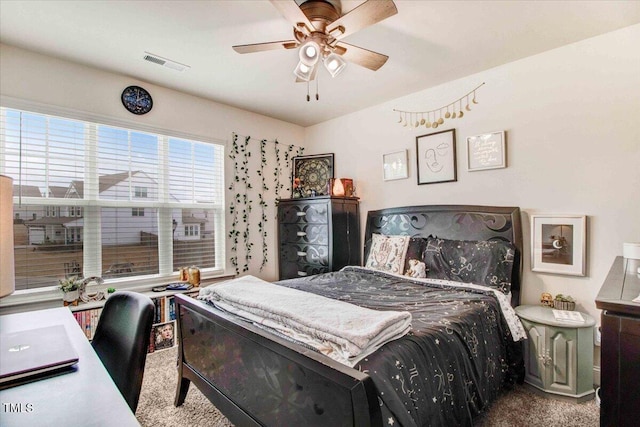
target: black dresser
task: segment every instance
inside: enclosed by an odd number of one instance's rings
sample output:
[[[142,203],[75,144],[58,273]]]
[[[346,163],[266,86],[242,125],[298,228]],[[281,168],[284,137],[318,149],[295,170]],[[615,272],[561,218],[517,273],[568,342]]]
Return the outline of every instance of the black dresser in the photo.
[[[331,197],[325,197],[290,199],[280,199],[278,205],[278,222],[279,276],[280,280],[339,270],[346,265],[360,265],[360,231],[358,198]]]
[[[640,275],[636,272],[640,264],[640,260],[626,259],[619,256],[615,260],[605,281],[596,299],[596,307],[603,310],[601,317],[601,394],[600,426],[605,427],[625,427],[637,426],[640,418],[640,303],[631,301],[640,295]]]

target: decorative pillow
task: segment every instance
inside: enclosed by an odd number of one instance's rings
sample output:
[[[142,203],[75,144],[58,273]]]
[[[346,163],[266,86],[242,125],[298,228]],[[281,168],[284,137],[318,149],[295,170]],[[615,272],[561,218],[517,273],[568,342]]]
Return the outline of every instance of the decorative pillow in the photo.
[[[405,259],[410,238],[407,236],[387,236],[373,233],[372,238],[372,242],[368,257],[366,262],[365,267],[376,269],[378,270],[402,275],[404,273]]]
[[[420,237],[411,237],[409,241],[407,250],[405,258],[405,263],[404,270],[405,274],[411,267],[409,261],[413,259],[420,261],[424,260],[423,259],[424,253],[427,243],[427,239]]]
[[[472,241],[450,240],[429,237],[427,241],[427,246],[424,253],[424,261],[428,269],[427,277],[432,278],[451,280],[482,285],[492,287],[500,290],[506,294],[510,292],[512,273],[516,247],[510,242],[494,240],[486,241]]]

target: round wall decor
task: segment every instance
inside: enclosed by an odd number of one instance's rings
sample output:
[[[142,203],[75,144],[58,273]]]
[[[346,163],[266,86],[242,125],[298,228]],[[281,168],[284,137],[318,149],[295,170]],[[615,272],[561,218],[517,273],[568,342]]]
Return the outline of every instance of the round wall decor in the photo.
[[[133,114],[140,115],[148,113],[153,108],[153,101],[151,96],[148,91],[141,87],[137,86],[129,86],[123,90],[121,97],[122,102],[125,108]]]

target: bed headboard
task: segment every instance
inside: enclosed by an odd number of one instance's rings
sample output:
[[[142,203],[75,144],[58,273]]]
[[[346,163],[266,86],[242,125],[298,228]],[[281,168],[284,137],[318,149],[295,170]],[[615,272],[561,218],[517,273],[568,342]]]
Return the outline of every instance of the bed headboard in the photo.
[[[373,233],[389,235],[409,235],[413,237],[425,237],[432,236],[446,239],[475,241],[480,240],[504,240],[513,243],[517,249],[514,261],[511,289],[513,306],[519,305],[522,273],[522,256],[523,242],[520,209],[516,207],[505,207],[462,205],[427,205],[391,208],[368,212],[365,231],[364,258],[366,262],[370,247]]]

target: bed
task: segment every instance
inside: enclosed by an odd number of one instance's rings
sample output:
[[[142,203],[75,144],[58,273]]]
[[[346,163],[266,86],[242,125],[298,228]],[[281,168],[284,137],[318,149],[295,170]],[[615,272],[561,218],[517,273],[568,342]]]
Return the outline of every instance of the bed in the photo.
[[[191,382],[233,423],[240,426],[313,426],[358,426],[469,425],[487,409],[503,388],[522,380],[524,371],[520,338],[502,313],[500,305],[519,305],[522,268],[522,232],[519,208],[504,207],[444,205],[440,206],[416,206],[370,211],[367,216],[364,251],[365,261],[381,236],[410,236],[426,245],[446,245],[453,251],[475,241],[472,252],[458,258],[465,260],[486,246],[483,242],[508,247],[508,263],[500,267],[508,270],[511,299],[495,297],[499,293],[467,283],[453,288],[449,280],[437,279],[438,267],[432,266],[435,279],[408,278],[398,274],[355,266],[331,273],[279,282],[282,286],[299,289],[375,309],[406,309],[414,315],[412,333],[387,344],[350,367],[286,337],[275,335],[258,326],[192,298],[176,296],[179,343],[178,369],[179,377],[174,404],[182,405]],[[446,249],[442,246],[430,254],[435,256]],[[461,277],[469,272],[457,265]]]

